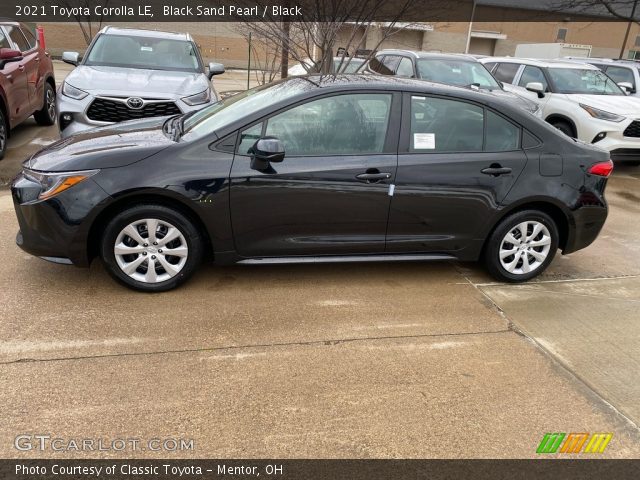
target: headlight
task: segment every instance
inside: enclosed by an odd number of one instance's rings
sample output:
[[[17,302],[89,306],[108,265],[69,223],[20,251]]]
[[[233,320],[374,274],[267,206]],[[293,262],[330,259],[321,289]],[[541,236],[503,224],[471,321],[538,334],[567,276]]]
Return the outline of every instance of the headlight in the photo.
[[[587,111],[592,117],[603,120],[615,122],[622,122],[625,118],[625,117],[612,113],[597,109],[593,107],[583,104],[579,104],[581,108]]]
[[[84,91],[73,86],[66,82],[64,82],[62,86],[62,94],[73,99],[80,100],[86,97],[88,93]]]
[[[99,172],[99,170],[80,171],[76,172],[47,173],[24,169],[24,176],[40,184],[41,190],[38,196],[39,199],[48,199],[66,190]]]
[[[211,100],[211,92],[209,88],[199,93],[189,96],[181,98],[185,103],[191,106],[207,103]]]

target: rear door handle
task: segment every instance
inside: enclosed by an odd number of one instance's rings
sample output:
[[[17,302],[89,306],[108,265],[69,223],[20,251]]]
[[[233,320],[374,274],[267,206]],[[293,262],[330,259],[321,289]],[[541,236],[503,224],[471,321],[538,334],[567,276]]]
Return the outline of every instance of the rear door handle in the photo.
[[[497,176],[505,174],[510,174],[512,171],[512,169],[508,167],[494,166],[490,166],[492,167],[485,168],[481,170],[481,173],[494,176]]]
[[[364,173],[356,175],[357,179],[365,181],[368,183],[374,183],[383,180],[391,178],[392,174],[385,172],[380,172],[378,173]]]

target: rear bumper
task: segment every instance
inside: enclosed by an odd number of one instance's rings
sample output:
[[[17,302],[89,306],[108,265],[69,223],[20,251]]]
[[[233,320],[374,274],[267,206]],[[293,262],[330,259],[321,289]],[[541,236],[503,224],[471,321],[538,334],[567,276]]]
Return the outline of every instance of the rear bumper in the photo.
[[[56,196],[44,201],[37,199],[40,187],[31,180],[20,174],[14,181],[11,188],[14,205],[20,229],[16,238],[17,245],[27,253],[55,262],[85,267],[89,265],[88,241],[90,228],[96,207],[110,198],[92,179],[88,179]]]
[[[562,251],[563,254],[569,254],[589,246],[597,237],[605,223],[609,209],[605,206],[584,206],[574,212],[573,217],[573,225],[570,226],[567,236],[567,241],[565,247]]]

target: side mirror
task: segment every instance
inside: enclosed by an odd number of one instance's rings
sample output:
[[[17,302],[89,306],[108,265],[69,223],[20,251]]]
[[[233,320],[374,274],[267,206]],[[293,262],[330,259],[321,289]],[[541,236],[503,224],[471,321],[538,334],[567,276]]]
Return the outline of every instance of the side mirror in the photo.
[[[253,146],[248,150],[251,157],[251,168],[255,170],[262,171],[266,170],[270,167],[270,163],[274,163],[283,162],[285,155],[285,151],[282,143],[278,138],[271,136],[258,139]]]
[[[545,94],[545,89],[542,83],[538,82],[530,82],[525,85],[526,90],[531,91],[538,94],[538,98],[544,98]]]
[[[213,62],[208,64],[208,77],[210,80],[213,76],[225,73],[225,69],[224,65],[220,63],[215,63]]]
[[[619,82],[617,85],[624,91],[628,94],[634,93],[634,89],[632,84],[629,82]]]
[[[66,51],[68,52],[63,52],[62,57],[62,61],[69,64],[76,66],[78,65],[79,61],[79,54],[78,52],[74,52]]]
[[[4,68],[7,63],[12,62],[19,61],[23,59],[23,57],[20,51],[7,48],[0,48],[0,69]]]

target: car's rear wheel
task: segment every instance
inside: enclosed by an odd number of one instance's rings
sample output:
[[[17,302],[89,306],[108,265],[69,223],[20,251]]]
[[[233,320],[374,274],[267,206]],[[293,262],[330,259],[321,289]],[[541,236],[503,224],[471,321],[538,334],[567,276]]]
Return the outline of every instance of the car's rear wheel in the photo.
[[[108,224],[105,231],[101,248],[101,255],[110,274],[128,287],[142,291],[157,292],[173,289],[188,279],[200,263],[203,255],[203,244],[201,234],[191,220],[179,211],[160,205],[141,205],[126,210],[115,216]]]
[[[546,213],[535,210],[527,210],[513,214],[502,221],[490,236],[484,252],[484,260],[489,273],[498,280],[509,282],[523,282],[535,277],[544,271],[554,258],[559,244],[559,235],[557,226],[551,217]]]
[[[34,113],[34,117],[37,123],[42,126],[49,126],[55,124],[56,114],[56,100],[54,88],[47,82],[44,87],[44,101],[42,109]]]
[[[576,138],[576,134],[573,127],[569,122],[561,120],[552,120],[550,124],[568,136],[572,138]]]
[[[8,132],[8,126],[3,112],[0,108],[0,160],[3,158],[6,151],[7,146]]]

